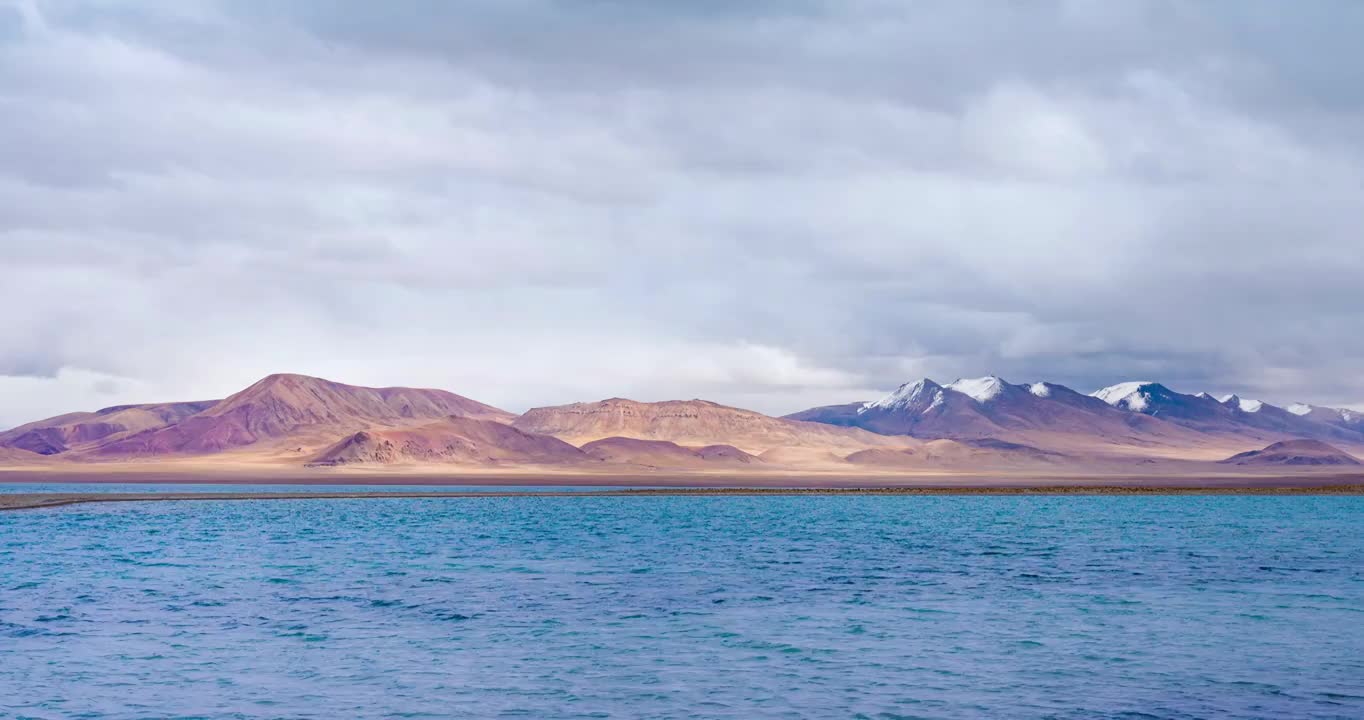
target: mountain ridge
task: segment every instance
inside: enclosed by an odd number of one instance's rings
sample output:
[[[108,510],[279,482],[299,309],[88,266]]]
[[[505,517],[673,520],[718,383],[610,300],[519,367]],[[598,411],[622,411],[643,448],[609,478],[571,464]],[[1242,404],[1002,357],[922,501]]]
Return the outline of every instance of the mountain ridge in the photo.
[[[509,422],[515,415],[443,390],[419,389],[395,387],[377,388],[350,385],[296,374],[272,374],[195,414],[172,424],[139,432],[93,448],[89,454],[107,457],[134,455],[200,454],[221,452],[260,444],[293,440],[309,444],[331,439],[338,434],[378,427],[397,427],[454,416]]]
[[[974,439],[988,437],[1046,447],[1089,443],[1112,452],[1160,447],[1187,447],[1214,448],[1302,437],[1364,445],[1364,422],[1357,431],[1349,425],[1320,422],[1260,401],[1248,401],[1232,394],[1220,401],[1204,393],[1187,396],[1155,381],[1122,382],[1085,395],[1058,383],[1011,384],[996,376],[960,379],[943,386],[927,378],[903,384],[882,398],[866,402],[818,407],[784,416],[791,419],[862,428],[885,434],[903,434],[925,439]],[[1354,418],[1346,411],[1338,411],[1341,421]]]
[[[206,409],[219,402],[215,400],[113,406],[90,412],[69,413],[38,421],[28,423],[0,433],[0,446],[29,450],[42,455],[57,455],[79,447],[86,446],[150,429],[165,427]]]
[[[272,374],[221,400],[110,406],[93,412],[67,413],[0,432],[0,466],[183,462],[300,467],[488,467],[639,468],[707,472],[723,469],[751,471],[904,472],[935,468],[957,470],[1144,466],[1171,461],[1217,461],[1284,441],[1312,440],[1364,452],[1364,424],[1355,412],[1299,404],[1285,408],[1235,395],[1183,394],[1157,382],[1123,382],[1086,395],[1055,382],[1012,383],[993,375],[941,384],[927,378],[904,384],[876,400],[815,408],[778,418],[701,399],[642,402],[621,398],[534,408],[519,416],[450,391],[400,387],[370,388],[296,374]]]
[[[602,401],[533,408],[513,421],[513,426],[527,431],[551,435],[575,444],[613,437],[668,441],[687,446],[731,445],[753,456],[775,448],[794,447],[862,448],[876,446],[903,446],[910,443],[854,428],[837,428],[821,424],[793,421],[702,400],[665,401],[650,403],[611,397]]]
[[[551,437],[526,433],[498,421],[453,416],[439,421],[410,428],[362,430],[344,438],[324,450],[309,461],[310,466],[389,465],[408,463],[429,463],[479,465],[527,465],[573,463],[588,463],[591,459],[578,448]]]

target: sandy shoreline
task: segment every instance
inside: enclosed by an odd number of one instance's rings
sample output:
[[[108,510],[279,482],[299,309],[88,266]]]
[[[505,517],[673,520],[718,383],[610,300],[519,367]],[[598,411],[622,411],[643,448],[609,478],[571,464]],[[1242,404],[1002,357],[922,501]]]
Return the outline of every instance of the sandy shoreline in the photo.
[[[918,496],[951,495],[1118,495],[1133,496],[1196,495],[1364,495],[1364,484],[1343,485],[1237,487],[1057,485],[1047,486],[827,488],[692,488],[607,490],[584,492],[538,491],[438,492],[263,492],[183,493],[26,493],[0,494],[0,511],[46,508],[88,503],[125,503],[132,502],[360,499],[458,499],[522,497],[557,498],[720,496],[828,496],[905,495]]]
[[[513,473],[438,475],[398,473],[338,473],[143,471],[130,469],[122,472],[0,471],[0,484],[136,485],[270,485],[276,490],[189,492],[173,489],[106,493],[81,491],[0,493],[0,510],[32,509],[86,503],[211,500],[366,499],[548,497],[835,495],[1283,495],[1291,494],[1364,495],[1364,474],[1338,472],[1158,475],[1120,474],[1061,475],[951,474],[900,476],[678,474],[660,473],[620,474],[529,474]],[[315,486],[420,486],[432,489],[396,489],[388,492],[363,489],[289,490]],[[545,488],[566,487],[593,487],[591,491],[553,490],[527,491],[532,486]],[[496,487],[506,489],[471,491],[460,486]]]
[[[502,486],[511,488],[565,486],[615,488],[665,487],[670,488],[809,488],[958,487],[1119,486],[1188,487],[1297,487],[1364,484],[1364,472],[1338,468],[1311,468],[1170,472],[1071,470],[1040,472],[1011,472],[977,471],[867,474],[824,472],[684,472],[660,471],[599,473],[530,471],[513,469],[493,472],[436,473],[432,472],[312,471],[289,468],[226,467],[158,467],[117,466],[86,469],[69,467],[36,469],[0,468],[0,484],[85,484],[333,486],[421,486],[457,488],[463,486]]]

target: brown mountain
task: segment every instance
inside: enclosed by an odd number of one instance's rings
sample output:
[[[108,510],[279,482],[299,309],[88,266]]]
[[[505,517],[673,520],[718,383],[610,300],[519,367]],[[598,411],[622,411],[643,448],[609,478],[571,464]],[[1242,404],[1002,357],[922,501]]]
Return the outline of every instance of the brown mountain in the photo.
[[[383,465],[432,463],[478,465],[547,465],[580,464],[594,461],[583,451],[553,437],[526,433],[501,422],[457,417],[449,418],[411,428],[360,431],[341,440],[314,457],[309,464],[320,466],[371,464]]]
[[[171,425],[138,433],[98,447],[93,453],[105,457],[115,456],[212,453],[253,445],[287,442],[307,446],[332,442],[341,435],[369,429],[407,427],[452,416],[508,422],[514,415],[443,390],[358,387],[301,375],[280,374],[270,376],[212,406]]]
[[[775,448],[791,447],[842,450],[841,454],[873,447],[905,447],[917,444],[907,439],[881,436],[864,430],[775,418],[755,412],[699,400],[646,403],[616,398],[602,401],[532,409],[514,421],[514,427],[531,432],[552,435],[575,445],[613,437],[668,441],[684,446],[732,445],[746,453],[757,455]]]
[[[70,461],[172,460],[190,465],[207,463],[258,468],[263,464],[551,467],[593,469],[650,467],[700,471],[748,469],[835,472],[930,468],[959,471],[1065,466],[1109,469],[1170,459],[1220,461],[1235,452],[1281,440],[1293,440],[1224,460],[1235,465],[1357,465],[1364,434],[1353,429],[1355,413],[1300,406],[1285,409],[1233,396],[1182,395],[1156,383],[1124,383],[1088,396],[1055,384],[1013,385],[993,376],[939,385],[928,380],[907,384],[879,401],[818,408],[781,419],[701,400],[644,403],[621,399],[533,409],[520,417],[446,391],[403,388],[366,388],[298,375],[272,375],[221,401],[129,405],[58,416],[0,433],[0,466],[63,465]]]
[[[990,439],[962,440],[939,439],[930,441],[918,448],[899,450],[877,449],[862,451],[848,456],[847,461],[856,465],[892,468],[957,469],[964,468],[1005,470],[1056,466],[1070,459],[1062,454],[1026,445]]]
[[[734,468],[761,465],[761,460],[730,445],[715,445],[698,448],[688,448],[669,441],[616,437],[612,437],[591,442],[582,446],[581,450],[591,457],[609,463],[638,465],[654,468],[669,468],[673,469]]]
[[[0,447],[0,462],[7,465],[22,466],[37,465],[44,464],[50,461],[49,457],[28,451],[14,448]]]
[[[85,448],[142,431],[166,427],[213,406],[217,401],[205,401],[138,405],[115,406],[92,412],[71,413],[23,425],[0,434],[0,446],[26,450],[44,455],[56,455],[75,449]]]
[[[1360,460],[1326,443],[1315,440],[1293,440],[1274,443],[1261,450],[1240,453],[1221,462],[1225,464],[1248,466],[1357,466],[1364,465]]]

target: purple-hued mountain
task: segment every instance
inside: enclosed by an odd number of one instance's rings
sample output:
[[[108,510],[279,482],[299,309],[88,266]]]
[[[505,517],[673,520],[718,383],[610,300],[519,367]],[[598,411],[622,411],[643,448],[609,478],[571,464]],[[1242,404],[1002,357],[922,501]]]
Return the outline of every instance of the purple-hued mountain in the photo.
[[[1364,445],[1364,426],[1355,413],[1316,408],[1288,410],[1257,401],[1228,396],[1220,400],[1203,393],[1192,395],[1179,393],[1157,382],[1131,382],[1118,384],[1087,395],[1055,383],[1011,384],[993,375],[941,385],[929,379],[908,383],[877,401],[812,408],[786,417],[794,419],[861,428],[884,434],[903,434],[925,439],[967,439],[989,437],[1024,442],[1042,447],[1063,447],[1089,444],[1139,447],[1160,446],[1182,447],[1240,442],[1253,443],[1296,438],[1308,438]]]
[[[181,467],[264,469],[275,467],[457,466],[490,468],[564,467],[579,471],[607,469],[763,469],[771,456],[782,467],[842,466],[846,455],[872,448],[906,449],[920,444],[912,438],[886,436],[858,429],[789,421],[701,400],[644,403],[620,399],[535,409],[519,416],[444,390],[397,387],[369,388],[295,374],[275,374],[219,401],[111,408],[93,413],[73,413],[27,424],[0,434],[0,468],[40,464],[88,469],[100,466],[171,463]]]
[[[154,404],[113,406],[92,412],[70,413],[45,420],[25,424],[0,434],[0,446],[24,450],[46,456],[61,454],[73,449],[92,446],[144,431],[168,427],[211,407],[219,401],[203,401]]]
[[[1235,395],[1226,395],[1219,401],[1229,409],[1234,419],[1240,423],[1288,435],[1356,443],[1364,433],[1364,422],[1351,427],[1345,419],[1356,417],[1353,413],[1346,411],[1331,411],[1339,422],[1335,423],[1323,421],[1333,415],[1324,413],[1314,416],[1296,413],[1290,410],[1256,400],[1243,399]]]
[[[1296,403],[1286,408],[1287,412],[1305,419],[1331,425],[1358,432],[1364,433],[1364,412],[1345,409],[1330,408],[1300,403]]]
[[[992,375],[941,384],[925,379],[903,385],[879,400],[816,408],[781,418],[701,400],[645,402],[618,399],[533,409],[519,416],[443,390],[354,386],[302,375],[274,374],[223,400],[119,406],[94,412],[67,414],[0,432],[0,466],[11,467],[177,463],[181,467],[403,466],[538,467],[641,469],[855,472],[879,473],[938,468],[1022,471],[1056,467],[1150,467],[1164,463],[1220,461],[1235,454],[1286,441],[1325,442],[1345,453],[1364,457],[1364,418],[1354,411],[1299,405],[1284,408],[1232,395],[1183,394],[1157,382],[1128,382],[1087,395],[1055,383],[1013,384]],[[1278,462],[1274,453],[1247,464]],[[1275,452],[1313,449],[1304,445],[1277,448]]]
[[[1316,440],[1304,439],[1277,442],[1263,449],[1241,453],[1220,462],[1224,464],[1247,466],[1357,466],[1364,465],[1359,459],[1328,444]]]
[[[1252,435],[1256,431],[1294,438],[1310,438],[1353,443],[1364,442],[1364,424],[1353,428],[1343,419],[1353,416],[1347,411],[1331,411],[1340,423],[1322,422],[1323,418],[1332,417],[1328,412],[1306,413],[1295,412],[1260,401],[1229,395],[1217,400],[1206,393],[1188,395],[1175,392],[1160,383],[1136,383],[1117,384],[1096,392],[1094,396],[1116,407],[1162,419],[1207,433]]]
[[[1051,447],[1069,445],[1068,439],[1092,441],[1102,444],[1143,446],[1155,443],[1190,444],[1197,440],[1189,431],[1141,414],[1128,412],[1058,384],[1041,382],[1027,385],[1012,384],[994,376],[959,380],[942,386],[928,378],[907,384],[877,401],[810,409],[788,418],[853,426],[887,434],[905,434],[927,439],[958,439],[995,438]]]
[[[1176,392],[1159,383],[1151,382],[1127,382],[1105,388],[1091,395],[1113,407],[1167,420],[1198,429],[1220,430],[1233,419],[1231,410],[1206,393],[1188,395]]]

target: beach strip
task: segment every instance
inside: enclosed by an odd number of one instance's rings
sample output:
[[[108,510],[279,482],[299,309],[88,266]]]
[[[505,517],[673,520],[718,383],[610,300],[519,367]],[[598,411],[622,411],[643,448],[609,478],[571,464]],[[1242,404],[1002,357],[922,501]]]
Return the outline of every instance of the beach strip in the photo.
[[[1217,486],[1094,486],[1072,485],[1008,486],[822,488],[671,488],[625,489],[568,492],[562,491],[406,492],[401,491],[327,492],[265,492],[23,493],[0,494],[0,510],[27,510],[93,503],[115,503],[209,501],[399,499],[581,498],[659,497],[846,496],[1039,495],[1048,496],[1101,495],[1146,496],[1184,495],[1364,495],[1364,483],[1320,486],[1251,486],[1239,487]]]

